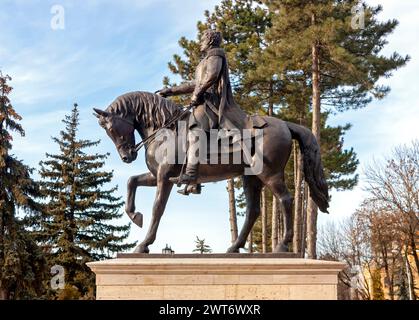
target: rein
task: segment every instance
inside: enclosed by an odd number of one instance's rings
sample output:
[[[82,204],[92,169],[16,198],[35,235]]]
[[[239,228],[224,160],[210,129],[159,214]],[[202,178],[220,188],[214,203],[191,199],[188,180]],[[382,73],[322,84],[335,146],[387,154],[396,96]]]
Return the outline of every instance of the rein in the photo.
[[[152,143],[162,128],[163,129],[170,127],[173,123],[174,123],[185,115],[193,106],[189,105],[177,116],[173,118],[167,123],[160,128],[159,128],[149,136],[145,139],[144,139],[135,145],[134,148],[137,152],[149,142]]]

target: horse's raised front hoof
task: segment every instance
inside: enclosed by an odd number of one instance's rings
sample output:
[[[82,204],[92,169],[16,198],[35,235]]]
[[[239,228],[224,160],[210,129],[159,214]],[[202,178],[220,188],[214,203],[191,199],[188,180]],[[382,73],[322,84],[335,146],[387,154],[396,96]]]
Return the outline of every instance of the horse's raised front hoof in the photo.
[[[134,224],[141,228],[143,227],[143,215],[141,213],[137,212],[135,213],[128,213],[128,215]]]
[[[148,246],[146,246],[139,244],[141,245],[139,245],[134,249],[134,253],[147,253],[147,254],[149,253],[149,249]]]
[[[276,247],[274,251],[276,253],[282,253],[290,251],[288,250],[288,246],[287,246],[283,243],[279,243]]]
[[[239,253],[239,248],[238,248],[234,246],[230,246],[232,247],[228,248],[227,253]]]

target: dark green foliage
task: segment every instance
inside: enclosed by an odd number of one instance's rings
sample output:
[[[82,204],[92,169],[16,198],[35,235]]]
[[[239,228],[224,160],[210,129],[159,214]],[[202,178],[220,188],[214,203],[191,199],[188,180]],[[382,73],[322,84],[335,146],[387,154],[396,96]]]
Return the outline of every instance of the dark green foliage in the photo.
[[[261,58],[270,62],[269,67],[275,70],[278,74],[282,74],[287,87],[299,84],[298,90],[311,88],[311,51],[314,43],[319,47],[321,76],[320,80],[322,105],[337,111],[360,108],[365,106],[374,98],[382,99],[389,91],[390,87],[379,85],[378,80],[384,77],[390,77],[392,72],[405,65],[409,57],[403,57],[395,52],[389,57],[383,56],[380,52],[387,43],[386,37],[393,32],[399,22],[395,20],[381,22],[376,19],[381,10],[382,6],[372,7],[358,0],[345,0],[341,1],[333,0],[316,1],[296,0],[263,0],[264,4],[269,8],[270,12],[277,12],[272,17],[272,26],[266,35],[268,45]],[[354,7],[364,6],[365,18],[365,28],[354,28],[352,23],[354,19]]]
[[[336,126],[338,127],[324,126],[322,129],[323,138],[321,147],[322,155],[322,160],[325,170],[325,174],[329,187],[338,190],[350,190],[358,183],[358,175],[353,175],[359,165],[359,161],[353,148],[347,149],[343,148],[344,140],[343,136],[351,127],[350,123],[344,126]],[[324,113],[324,118],[326,118],[328,114]]]
[[[58,154],[46,154],[46,160],[40,162],[41,190],[46,200],[45,211],[40,219],[41,223],[33,231],[36,238],[42,245],[47,253],[49,265],[62,265],[65,269],[66,289],[69,293],[70,298],[75,296],[74,287],[78,290],[81,297],[89,294],[94,284],[94,277],[85,263],[91,261],[109,258],[115,253],[132,248],[134,244],[124,243],[129,233],[130,225],[116,225],[115,221],[123,215],[120,211],[123,204],[120,197],[113,196],[118,187],[106,189],[106,185],[111,182],[113,176],[112,172],[103,171],[104,161],[109,154],[89,154],[83,150],[99,145],[99,141],[93,141],[76,138],[79,122],[79,113],[76,103],[70,115],[64,118],[65,129],[60,132],[60,137],[52,140],[58,144],[60,150]]]
[[[42,292],[42,281],[45,275],[46,266],[41,250],[31,238],[25,228],[25,222],[18,218],[19,212],[28,213],[40,211],[40,207],[36,200],[40,195],[38,186],[30,176],[33,171],[10,153],[12,147],[11,143],[13,131],[23,136],[25,132],[19,123],[21,118],[14,109],[8,97],[12,89],[7,83],[11,78],[0,73],[0,299],[26,299],[38,297]]]

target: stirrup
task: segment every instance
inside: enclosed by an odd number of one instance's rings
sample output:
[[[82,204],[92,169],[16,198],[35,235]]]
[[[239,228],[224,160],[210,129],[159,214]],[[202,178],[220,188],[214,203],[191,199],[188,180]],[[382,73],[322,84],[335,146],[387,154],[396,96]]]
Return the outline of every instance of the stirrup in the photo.
[[[188,195],[192,193],[193,194],[201,194],[202,189],[202,185],[200,184],[187,184],[183,189],[179,189],[177,192],[180,194],[188,196]]]

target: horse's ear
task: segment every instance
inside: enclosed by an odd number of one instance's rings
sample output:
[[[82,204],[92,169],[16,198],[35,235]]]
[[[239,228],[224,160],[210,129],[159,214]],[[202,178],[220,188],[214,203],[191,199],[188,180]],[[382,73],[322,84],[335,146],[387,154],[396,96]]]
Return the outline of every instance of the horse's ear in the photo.
[[[99,119],[99,125],[104,128],[106,129],[107,119],[107,118],[110,114],[108,112],[100,110],[101,109],[93,108],[94,112],[95,111],[94,115]]]
[[[94,115],[99,118],[102,117],[108,117],[110,114],[108,112],[95,108],[92,109],[97,113],[95,114]]]

